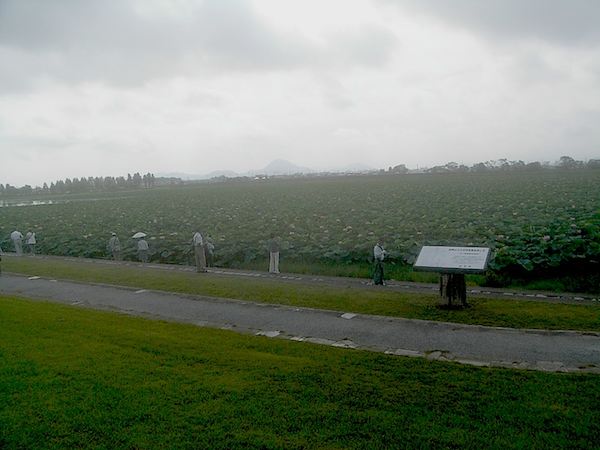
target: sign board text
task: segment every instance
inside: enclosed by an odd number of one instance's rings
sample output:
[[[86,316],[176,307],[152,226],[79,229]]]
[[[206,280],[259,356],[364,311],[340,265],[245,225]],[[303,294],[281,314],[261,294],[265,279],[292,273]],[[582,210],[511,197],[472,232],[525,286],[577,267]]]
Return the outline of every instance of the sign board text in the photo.
[[[415,270],[428,271],[432,271],[440,273],[480,273],[486,270],[490,255],[490,249],[486,247],[460,247],[438,246],[423,246],[414,265]]]

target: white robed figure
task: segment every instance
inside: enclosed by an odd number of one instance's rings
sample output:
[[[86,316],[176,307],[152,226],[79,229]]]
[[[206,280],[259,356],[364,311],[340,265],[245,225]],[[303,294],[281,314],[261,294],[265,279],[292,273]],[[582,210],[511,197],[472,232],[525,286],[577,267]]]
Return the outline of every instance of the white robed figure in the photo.
[[[23,253],[22,248],[22,243],[23,237],[22,233],[17,230],[16,230],[12,232],[10,236],[14,246],[16,254],[20,257]]]
[[[373,252],[374,263],[373,274],[373,283],[376,285],[385,285],[384,276],[384,267],[383,262],[387,253],[382,244],[380,239],[374,247]]]
[[[147,242],[144,238],[140,238],[137,243],[138,251],[138,255],[141,262],[146,263],[148,262],[148,254],[149,246]]]
[[[108,242],[108,249],[111,254],[112,258],[116,261],[120,260],[120,258],[121,246],[120,241],[116,234],[115,232],[111,233],[111,237]]]
[[[35,253],[35,246],[37,242],[35,232],[30,231],[26,234],[25,241],[25,242],[28,248],[29,253],[32,255],[36,254]]]
[[[272,234],[270,239],[267,242],[267,246],[269,253],[269,273],[279,274],[280,245],[274,234]]]
[[[202,235],[199,231],[196,231],[193,236],[192,240],[192,244],[194,251],[195,260],[196,266],[196,271],[200,273],[207,271],[206,266],[206,258],[204,242],[205,241]]]

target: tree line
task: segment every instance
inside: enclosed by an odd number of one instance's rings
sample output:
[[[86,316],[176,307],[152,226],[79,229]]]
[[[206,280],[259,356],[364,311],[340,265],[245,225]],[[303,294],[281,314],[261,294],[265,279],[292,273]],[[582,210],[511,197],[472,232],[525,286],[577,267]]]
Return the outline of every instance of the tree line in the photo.
[[[27,194],[31,193],[40,194],[48,194],[79,193],[105,191],[111,191],[123,189],[151,188],[159,184],[165,184],[162,178],[156,178],[154,174],[150,173],[142,175],[137,172],[132,175],[113,177],[109,176],[105,177],[85,177],[53,181],[49,186],[46,182],[41,186],[33,187],[29,185],[25,185],[19,188],[12,186],[8,183],[5,185],[0,183],[0,195],[19,194]]]
[[[570,170],[579,169],[600,169],[600,159],[591,159],[586,162],[576,160],[569,156],[562,156],[558,161],[552,164],[548,163],[542,163],[537,161],[526,163],[521,160],[514,160],[500,159],[481,162],[468,166],[454,162],[449,162],[444,165],[440,165],[429,168],[418,170],[410,170],[403,164],[388,168],[388,173],[405,174],[418,172],[423,173],[453,173],[505,171],[525,171],[564,169]]]
[[[0,196],[19,194],[55,194],[112,191],[123,189],[152,188],[161,185],[183,184],[180,178],[155,177],[151,172],[141,176],[138,172],[132,175],[113,177],[85,177],[61,180],[34,187],[27,185],[18,188],[9,184],[0,184]],[[591,159],[586,162],[576,160],[569,156],[562,156],[556,163],[542,163],[537,161],[526,163],[521,160],[515,160],[500,159],[481,162],[468,166],[454,162],[449,162],[443,165],[413,170],[409,169],[403,164],[369,173],[392,174],[427,173],[465,173],[470,172],[479,173],[483,172],[553,170],[558,169],[570,170],[585,169],[600,169],[600,159]],[[229,178],[221,176],[223,182]],[[238,179],[249,179],[246,177],[238,177]],[[320,174],[311,174],[311,176],[317,176]]]

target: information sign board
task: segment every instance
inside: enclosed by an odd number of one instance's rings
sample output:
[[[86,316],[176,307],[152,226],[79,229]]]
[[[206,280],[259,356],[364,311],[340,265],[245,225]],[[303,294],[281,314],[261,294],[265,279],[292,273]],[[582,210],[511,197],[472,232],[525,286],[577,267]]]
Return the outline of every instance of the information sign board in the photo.
[[[439,246],[423,246],[414,265],[415,270],[430,271],[441,273],[457,273],[461,274],[474,273],[480,273],[486,270],[490,255],[490,249],[486,247],[461,247]]]

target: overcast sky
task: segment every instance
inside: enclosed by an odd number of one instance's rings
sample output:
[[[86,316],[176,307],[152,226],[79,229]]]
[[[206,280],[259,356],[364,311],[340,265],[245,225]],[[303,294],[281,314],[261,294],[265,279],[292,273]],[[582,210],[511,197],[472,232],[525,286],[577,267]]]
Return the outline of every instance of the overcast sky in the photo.
[[[240,172],[263,167],[278,157],[318,170],[360,163],[376,168],[404,163],[410,168],[455,162],[467,164],[494,159],[554,161],[564,154],[583,160],[600,157],[600,0],[7,0],[0,0],[0,183],[36,185],[68,177],[119,175],[136,172],[180,172],[200,174],[224,168]]]

